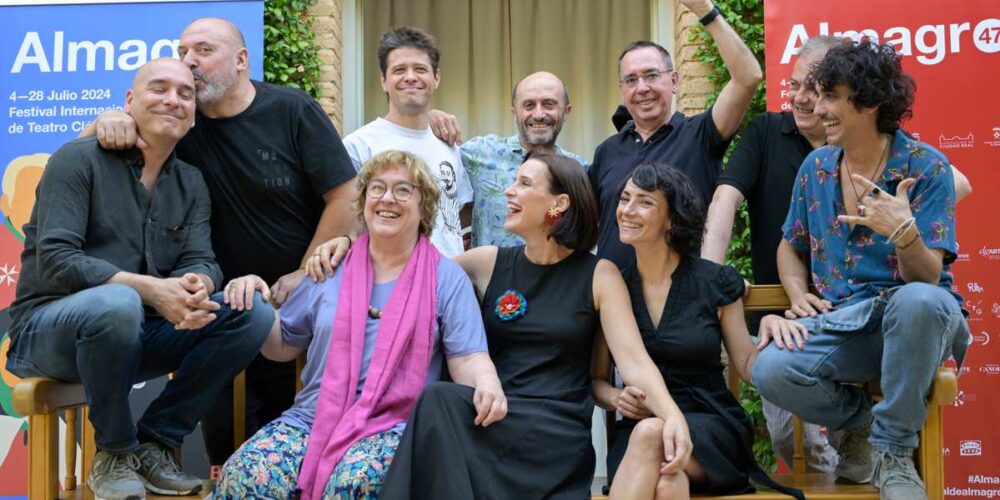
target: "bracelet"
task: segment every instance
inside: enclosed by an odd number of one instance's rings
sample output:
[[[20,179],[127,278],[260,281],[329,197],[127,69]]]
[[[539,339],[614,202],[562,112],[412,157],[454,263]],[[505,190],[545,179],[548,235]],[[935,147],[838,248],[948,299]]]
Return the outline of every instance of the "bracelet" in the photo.
[[[901,237],[915,222],[915,217],[910,217],[898,225],[896,229],[892,232],[887,241],[890,243],[895,244],[899,237]]]
[[[914,244],[917,240],[921,238],[921,234],[917,228],[915,237],[905,244],[904,245],[896,246],[896,250],[898,251],[900,250],[904,250]]]
[[[353,245],[355,241],[347,234],[342,234],[335,237],[333,238],[335,239],[341,237],[347,238],[349,242],[349,246],[353,246]]]
[[[699,19],[700,24],[706,26],[717,18],[721,13],[720,9],[715,5],[713,5],[713,8],[704,16]]]

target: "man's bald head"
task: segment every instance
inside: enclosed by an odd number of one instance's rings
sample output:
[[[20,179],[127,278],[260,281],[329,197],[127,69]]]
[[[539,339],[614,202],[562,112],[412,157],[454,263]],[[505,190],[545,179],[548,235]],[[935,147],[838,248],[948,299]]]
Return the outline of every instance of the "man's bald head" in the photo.
[[[246,48],[245,38],[242,33],[236,25],[226,19],[210,17],[205,17],[196,20],[187,25],[182,33],[182,39],[188,32],[205,32],[214,34],[218,40],[223,41],[233,49]]]
[[[539,71],[525,76],[514,85],[512,93],[512,105],[516,107],[518,99],[518,91],[522,84],[532,85],[537,84],[557,86],[561,89],[562,97],[562,105],[565,106],[569,105],[569,98],[568,91],[562,81],[555,74],[544,71]]]
[[[183,137],[194,124],[196,88],[193,73],[183,62],[172,58],[160,58],[149,61],[136,72],[131,89],[126,93],[125,110],[134,120],[139,134],[145,142],[153,146],[159,145],[171,148]]]
[[[134,77],[131,89],[133,92],[146,86],[148,80],[159,77],[163,73],[162,69],[173,67],[167,70],[167,72],[182,79],[186,79],[192,89],[194,88],[194,78],[190,71],[184,63],[177,59],[164,57],[160,57],[149,61],[137,70]]]
[[[543,71],[527,75],[515,85],[512,94],[512,112],[515,117],[521,144],[529,150],[548,150],[554,147],[566,117],[571,110],[568,93],[564,84],[556,75]]]

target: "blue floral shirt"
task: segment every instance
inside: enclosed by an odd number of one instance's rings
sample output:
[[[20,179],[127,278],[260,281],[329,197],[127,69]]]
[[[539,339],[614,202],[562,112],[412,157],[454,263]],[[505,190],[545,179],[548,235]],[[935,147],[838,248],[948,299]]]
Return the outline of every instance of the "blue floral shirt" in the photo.
[[[494,245],[503,247],[523,244],[523,240],[518,236],[504,231],[503,226],[507,213],[507,203],[503,192],[515,181],[517,167],[522,163],[527,153],[521,144],[518,135],[503,137],[491,134],[473,138],[460,146],[463,163],[470,178],[475,196],[472,218],[472,226],[473,246]],[[579,162],[586,170],[590,166],[579,156],[557,147],[557,153],[571,158]]]
[[[805,159],[799,171],[788,214],[782,229],[784,239],[800,252],[810,257],[812,283],[820,294],[835,305],[851,304],[876,296],[881,290],[903,285],[895,248],[886,238],[859,224],[850,230],[849,224],[837,221],[837,215],[846,214],[839,181],[839,161],[843,152],[839,147],[827,146],[815,150]],[[957,246],[955,231],[955,196],[954,180],[948,161],[940,152],[897,131],[893,139],[886,168],[876,183],[884,192],[895,195],[897,186],[903,178],[912,177],[917,180],[910,192],[911,210],[926,247],[944,249],[945,256],[939,286],[951,291],[952,277],[949,264],[956,258]]]

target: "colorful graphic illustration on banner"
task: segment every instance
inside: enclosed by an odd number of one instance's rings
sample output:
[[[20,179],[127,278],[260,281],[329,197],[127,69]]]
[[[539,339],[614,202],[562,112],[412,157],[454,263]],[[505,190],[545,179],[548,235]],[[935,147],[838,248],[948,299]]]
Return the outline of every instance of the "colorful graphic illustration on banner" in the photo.
[[[50,154],[80,133],[102,111],[121,108],[135,71],[149,60],[159,57],[175,57],[180,34],[185,26],[197,17],[220,17],[232,21],[243,31],[251,57],[250,64],[252,78],[261,79],[263,72],[263,1],[226,1],[115,3],[63,2],[59,5],[28,5],[0,0],[0,18],[5,19],[0,35],[0,153],[2,188],[0,203],[4,227],[0,231],[0,496],[26,495],[28,460],[26,418],[14,411],[11,392],[18,378],[3,369],[7,358],[9,317],[7,310],[13,300],[20,269],[20,254],[23,248],[23,225],[29,220],[35,200],[35,190]]]
[[[959,399],[945,409],[945,496],[950,498],[999,495],[1000,429],[991,421],[1000,411],[1000,398],[994,397],[997,378],[1000,374],[1000,347],[993,333],[1000,332],[1000,235],[992,218],[1000,191],[1000,178],[994,166],[1000,163],[1000,108],[993,102],[1000,70],[1000,21],[994,0],[970,0],[944,3],[931,0],[804,2],[797,0],[768,0],[765,4],[765,49],[768,108],[773,111],[790,110],[787,95],[792,66],[802,42],[814,35],[832,35],[857,40],[864,38],[891,43],[903,57],[903,69],[916,79],[917,88],[913,119],[903,123],[904,130],[941,151],[971,182],[974,194],[957,205],[957,232],[960,249],[954,269],[956,278],[954,291],[962,294],[972,336],[967,357],[959,372]]]

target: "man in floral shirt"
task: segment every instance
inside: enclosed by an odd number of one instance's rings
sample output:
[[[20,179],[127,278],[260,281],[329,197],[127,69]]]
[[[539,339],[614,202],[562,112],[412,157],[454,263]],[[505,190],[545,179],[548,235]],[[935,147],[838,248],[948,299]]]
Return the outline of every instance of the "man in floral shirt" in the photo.
[[[507,213],[507,202],[503,192],[514,182],[517,169],[529,152],[536,151],[554,153],[573,158],[585,168],[590,168],[581,157],[555,145],[566,117],[571,111],[568,93],[563,83],[556,75],[546,72],[537,72],[527,76],[517,83],[513,90],[511,111],[516,120],[518,132],[516,136],[503,137],[493,134],[473,138],[460,146],[463,163],[469,175],[475,195],[472,217],[472,246],[490,245],[513,246],[524,243],[521,238],[504,230],[503,226]],[[435,110],[432,114],[432,128],[438,137],[449,143],[460,140],[460,131],[455,117]]]
[[[805,160],[799,172],[778,251],[778,271],[793,306],[785,315],[799,318],[813,336],[806,344],[787,348],[770,345],[759,356],[752,377],[762,396],[811,422],[846,431],[841,458],[869,468],[874,445],[874,469],[872,479],[884,499],[927,498],[924,486],[915,470],[911,454],[918,444],[918,434],[927,416],[925,401],[938,365],[952,354],[961,363],[970,333],[960,307],[961,298],[951,292],[952,276],[949,269],[957,254],[954,217],[955,187],[948,160],[935,150],[904,135],[898,123],[911,115],[915,82],[901,71],[900,59],[891,46],[866,42],[832,48],[810,76],[821,94],[814,110],[822,119],[829,146],[816,149]],[[870,396],[858,384],[880,376],[884,399],[873,406]],[[814,284],[819,296],[809,293],[809,283]]]

